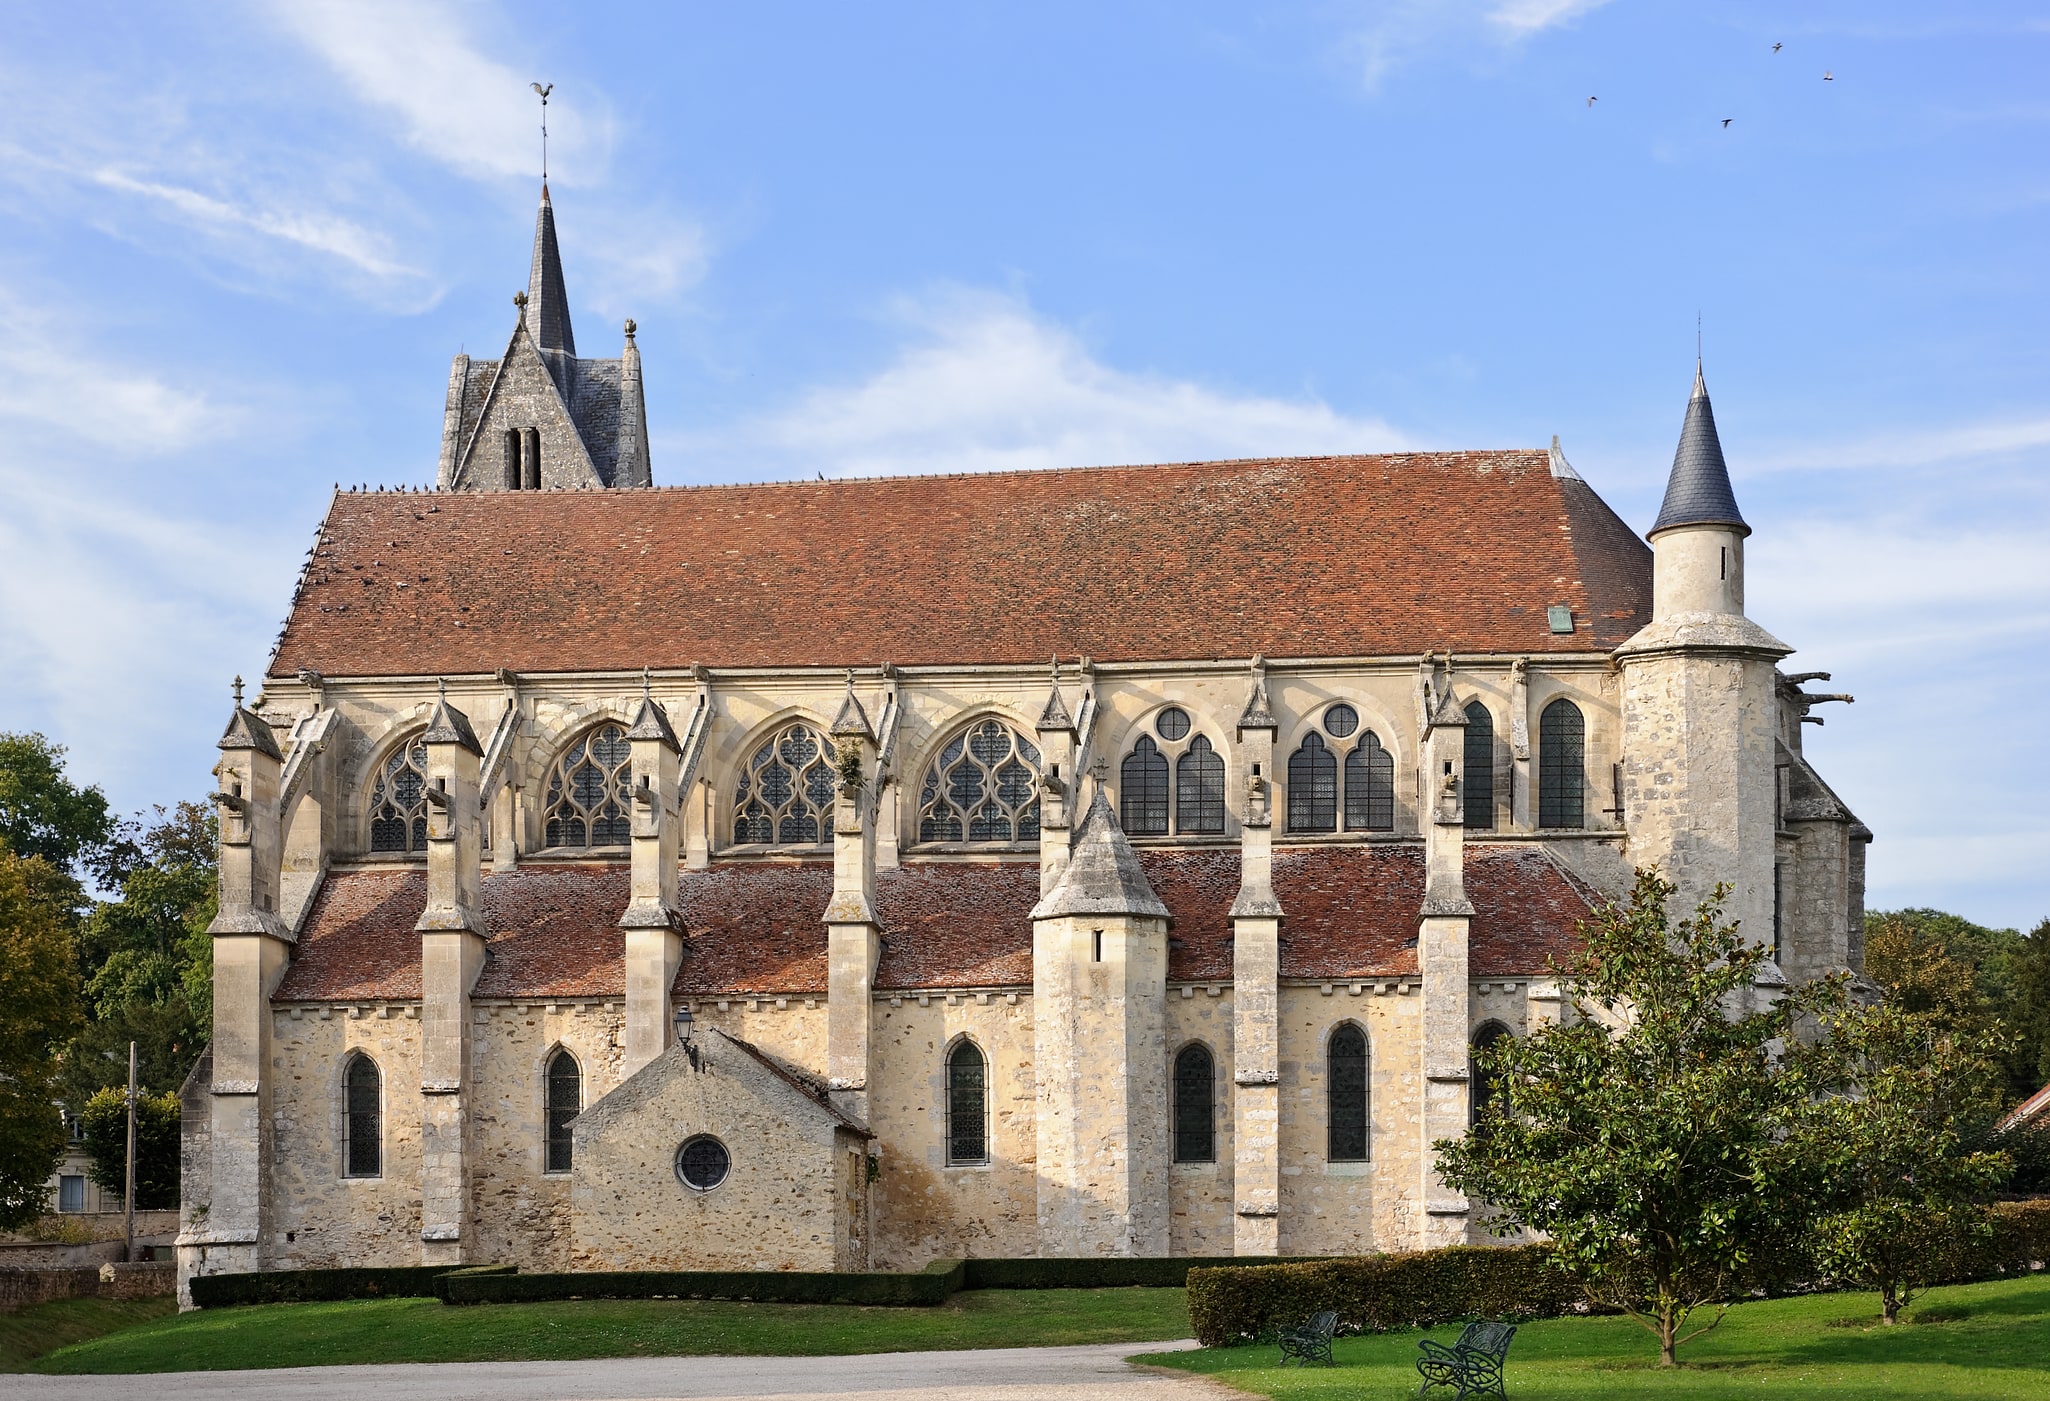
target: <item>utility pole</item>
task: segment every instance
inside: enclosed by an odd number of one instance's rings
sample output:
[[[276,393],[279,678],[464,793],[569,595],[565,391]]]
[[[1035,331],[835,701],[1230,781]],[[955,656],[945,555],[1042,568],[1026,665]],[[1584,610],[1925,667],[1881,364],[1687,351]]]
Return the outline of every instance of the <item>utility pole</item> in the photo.
[[[124,1262],[134,1262],[134,1228],[136,1175],[135,1166],[136,1144],[137,1044],[132,1040],[129,1047],[129,1060],[127,1094],[125,1205],[126,1220]]]

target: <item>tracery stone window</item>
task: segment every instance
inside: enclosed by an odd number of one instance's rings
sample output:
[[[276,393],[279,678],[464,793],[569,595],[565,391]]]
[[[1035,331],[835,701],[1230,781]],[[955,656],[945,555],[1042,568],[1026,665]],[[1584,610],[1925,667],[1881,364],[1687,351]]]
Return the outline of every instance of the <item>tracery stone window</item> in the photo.
[[[946,1160],[949,1165],[980,1165],[988,1162],[987,1122],[987,1069],[985,1056],[972,1041],[962,1040],[948,1055],[946,1065]]]
[[[424,853],[428,829],[425,794],[427,786],[427,753],[425,744],[416,738],[394,750],[380,767],[374,779],[370,805],[370,848],[373,853]]]
[[[1349,831],[1393,831],[1394,773],[1393,758],[1370,729],[1348,755],[1346,764],[1345,825]]]
[[[581,737],[568,748],[550,773],[544,801],[544,846],[548,848],[591,848],[627,845],[630,834],[631,747],[620,724],[607,722]]]
[[[1394,812],[1393,759],[1373,730],[1364,731],[1345,753],[1342,766],[1331,741],[1345,741],[1359,731],[1360,718],[1355,706],[1339,701],[1325,709],[1319,729],[1308,733],[1288,763],[1288,831],[1304,833],[1331,833],[1339,830],[1341,814],[1345,831],[1392,831]]]
[[[1133,835],[1165,835],[1169,829],[1169,763],[1151,736],[1141,735],[1130,754],[1122,762],[1120,778],[1120,821],[1124,831]]]
[[[377,1066],[366,1054],[352,1053],[344,1069],[343,1159],[345,1176],[355,1178],[375,1178],[381,1176],[381,1075]]]
[[[1206,737],[1198,734],[1177,761],[1176,828],[1180,834],[1217,835],[1224,832],[1224,798],[1225,764]]]
[[[1494,767],[1495,753],[1492,716],[1485,704],[1476,699],[1465,707],[1467,722],[1463,755],[1464,825],[1473,829],[1492,829],[1495,825]]]
[[[1481,1054],[1512,1033],[1502,1022],[1491,1020],[1476,1030],[1472,1037],[1473,1063],[1470,1084],[1471,1119],[1474,1126],[1479,1127],[1489,1106],[1502,1096],[1505,1087],[1500,1072],[1483,1067]]]
[[[1585,826],[1584,717],[1576,704],[1562,697],[1547,704],[1540,718],[1539,777],[1539,826],[1543,828],[1579,828]]]
[[[1306,736],[1288,762],[1288,825],[1291,832],[1330,832],[1336,830],[1338,781],[1336,757],[1320,735],[1313,731]]]
[[[1224,763],[1208,739],[1200,733],[1189,739],[1194,725],[1186,709],[1170,705],[1154,718],[1151,734],[1141,734],[1120,766],[1119,817],[1122,829],[1131,835],[1162,836],[1172,831],[1185,835],[1221,834],[1224,830]],[[1172,762],[1173,782],[1170,786],[1170,756],[1158,741],[1173,745],[1186,740],[1188,744]]]
[[[1361,1162],[1369,1160],[1369,1051],[1365,1034],[1357,1025],[1348,1023],[1333,1031],[1327,1046],[1327,1159],[1333,1162]]]
[[[1215,1080],[1214,1057],[1207,1047],[1198,1042],[1183,1048],[1175,1058],[1173,1070],[1173,1161],[1180,1163],[1206,1163],[1215,1161]]]
[[[570,1123],[581,1111],[582,1088],[580,1067],[575,1057],[566,1049],[560,1049],[548,1062],[546,1073],[546,1171],[552,1173],[568,1172],[572,1169],[573,1147]]]
[[[920,794],[918,841],[1017,843],[1038,841],[1040,829],[1038,778],[1041,755],[1033,744],[998,719],[987,719],[972,726],[945,746],[928,771]]]
[[[731,1159],[729,1151],[721,1141],[709,1135],[696,1135],[680,1145],[675,1158],[675,1171],[679,1180],[692,1191],[709,1192],[723,1183],[730,1173]]]
[[[784,727],[757,748],[744,767],[735,789],[734,841],[738,844],[818,844],[832,837],[832,813],[836,784],[833,748],[826,738],[808,723],[798,722]]]

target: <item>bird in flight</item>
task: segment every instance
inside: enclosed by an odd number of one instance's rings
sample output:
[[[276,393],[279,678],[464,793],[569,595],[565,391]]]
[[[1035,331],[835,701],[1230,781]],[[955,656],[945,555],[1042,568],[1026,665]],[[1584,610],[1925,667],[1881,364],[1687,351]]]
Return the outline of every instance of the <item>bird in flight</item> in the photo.
[[[1732,123],[1733,119],[1730,118],[1721,119],[1721,124],[1723,128],[1727,128]]]
[[[1591,108],[1598,99],[1594,96],[1589,96],[1587,100],[1587,105]]]
[[[1781,51],[1784,45],[1780,42],[1776,42],[1772,47],[1772,52],[1777,53]]]
[[[1829,70],[1826,70],[1823,76],[1823,81],[1833,81],[1833,72]]]

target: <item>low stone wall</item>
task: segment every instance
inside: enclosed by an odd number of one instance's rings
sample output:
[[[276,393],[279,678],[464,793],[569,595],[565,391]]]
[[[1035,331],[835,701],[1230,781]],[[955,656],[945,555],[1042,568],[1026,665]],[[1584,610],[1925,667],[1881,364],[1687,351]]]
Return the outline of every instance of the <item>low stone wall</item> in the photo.
[[[0,1313],[11,1313],[30,1306],[68,1298],[94,1297],[124,1301],[173,1294],[176,1287],[176,1267],[173,1261],[154,1261],[130,1263],[108,1262],[95,1267],[0,1268]]]

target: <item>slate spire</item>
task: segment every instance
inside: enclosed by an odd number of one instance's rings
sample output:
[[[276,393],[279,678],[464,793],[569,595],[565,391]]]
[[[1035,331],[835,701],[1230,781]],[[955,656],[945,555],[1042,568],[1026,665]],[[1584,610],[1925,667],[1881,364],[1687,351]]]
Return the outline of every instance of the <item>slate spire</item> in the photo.
[[[538,349],[560,351],[574,357],[576,352],[549,191],[544,181],[540,200],[526,305],[523,313],[528,333]]]
[[[1735,501],[1718,436],[1700,360],[1661,510],[1649,534],[1684,525],[1714,524],[1733,527],[1746,536],[1751,532]]]

